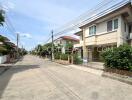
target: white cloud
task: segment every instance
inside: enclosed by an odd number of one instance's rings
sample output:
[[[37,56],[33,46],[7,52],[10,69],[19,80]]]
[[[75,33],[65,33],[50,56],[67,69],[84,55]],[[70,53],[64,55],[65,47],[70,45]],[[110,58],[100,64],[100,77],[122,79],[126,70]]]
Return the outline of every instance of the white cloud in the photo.
[[[16,1],[10,0],[13,2],[18,5],[15,6],[15,9],[13,9],[15,12],[20,13],[29,17],[39,20],[43,22],[48,22],[50,26],[51,27],[55,27],[55,28],[62,25],[67,22],[70,20],[68,19],[72,19],[72,17],[77,15],[76,11],[64,6],[58,5],[47,0],[30,0],[26,1],[26,4],[24,0],[14,0]]]
[[[16,32],[21,36],[19,37],[30,38],[31,40],[32,37],[30,33],[24,33]]]

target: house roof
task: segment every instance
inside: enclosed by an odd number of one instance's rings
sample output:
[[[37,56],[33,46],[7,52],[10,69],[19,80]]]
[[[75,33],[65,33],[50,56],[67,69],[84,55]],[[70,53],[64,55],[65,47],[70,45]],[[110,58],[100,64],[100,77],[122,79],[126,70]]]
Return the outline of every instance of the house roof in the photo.
[[[3,38],[5,42],[10,41],[7,37],[0,35],[0,37],[2,37]]]
[[[69,36],[61,36],[63,37],[59,37],[65,40],[69,40],[79,42],[79,39]]]
[[[105,3],[100,4],[96,7],[95,7],[92,9],[91,9],[85,13],[81,15],[72,21],[66,24],[60,28],[61,29],[56,32],[58,33],[64,32],[67,31],[65,32],[72,31],[78,29],[79,29],[84,26],[100,18],[113,12],[123,7],[128,4],[132,4],[132,0],[107,0],[105,1],[103,2]]]
[[[84,32],[82,30],[77,32],[73,35],[75,35],[79,36]]]
[[[81,19],[81,23],[78,23],[78,25],[80,28],[86,25],[87,24],[88,24],[98,19],[103,17],[104,16],[109,14],[123,7],[128,4],[131,4],[132,2],[131,0],[121,0],[123,1],[120,0],[121,1],[111,6],[107,7],[108,8],[101,10],[99,8],[97,12],[93,14],[88,17],[87,17],[82,20]],[[117,1],[118,1],[118,0],[117,0]]]
[[[7,44],[13,47],[17,47],[16,46],[14,43],[10,42],[6,42]]]

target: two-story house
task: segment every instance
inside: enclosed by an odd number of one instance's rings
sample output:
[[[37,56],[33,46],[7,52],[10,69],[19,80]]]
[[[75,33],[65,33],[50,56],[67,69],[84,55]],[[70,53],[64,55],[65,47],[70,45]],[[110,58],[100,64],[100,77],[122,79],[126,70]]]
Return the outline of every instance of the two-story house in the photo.
[[[57,45],[61,46],[61,50],[60,50],[64,55],[66,52],[66,46],[68,43],[72,43],[74,46],[74,44],[78,44],[79,43],[79,39],[69,36],[62,36],[58,38],[54,41],[55,46],[59,46]]]
[[[80,27],[78,27],[82,30],[74,34],[81,37],[80,38],[80,43],[73,46],[76,48],[80,49],[82,57],[84,60],[85,61],[100,61],[100,55],[103,50],[107,48],[117,47],[125,43],[132,45],[132,9],[131,0],[125,0],[121,2],[120,2],[117,4],[94,15],[86,21],[82,23]]]

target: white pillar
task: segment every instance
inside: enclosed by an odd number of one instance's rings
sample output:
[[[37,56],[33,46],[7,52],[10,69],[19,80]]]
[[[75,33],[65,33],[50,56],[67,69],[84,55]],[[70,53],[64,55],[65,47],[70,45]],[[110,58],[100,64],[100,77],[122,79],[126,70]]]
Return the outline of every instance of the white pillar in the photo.
[[[84,28],[83,30],[83,62],[85,63],[89,61],[87,61],[88,57],[88,51],[86,45],[85,30]]]
[[[118,47],[124,43],[124,38],[125,40],[124,33],[124,22],[122,16],[120,16],[118,21],[118,25],[117,38],[117,47]]]

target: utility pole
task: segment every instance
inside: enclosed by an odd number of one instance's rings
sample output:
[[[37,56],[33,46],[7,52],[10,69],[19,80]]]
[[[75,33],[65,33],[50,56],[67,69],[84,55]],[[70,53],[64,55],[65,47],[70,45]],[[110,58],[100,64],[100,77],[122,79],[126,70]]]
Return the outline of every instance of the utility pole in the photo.
[[[22,54],[22,58],[24,54],[23,55],[24,49],[22,44],[22,52],[21,50]]]
[[[52,52],[51,59],[53,62],[54,58],[54,41],[53,30],[51,31],[52,35]]]
[[[17,59],[19,56],[19,33],[17,33]]]

